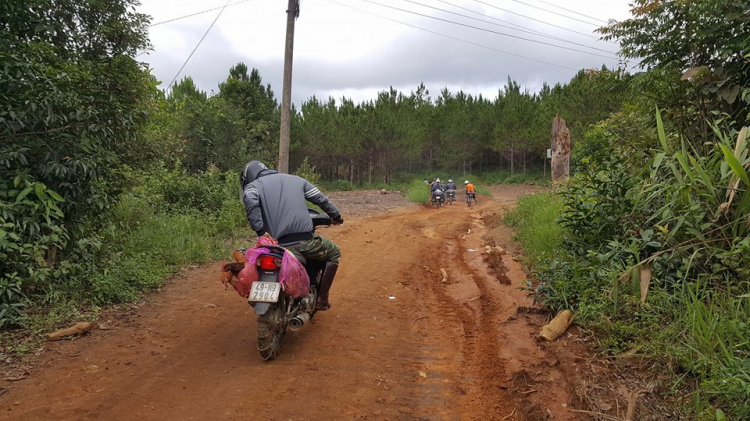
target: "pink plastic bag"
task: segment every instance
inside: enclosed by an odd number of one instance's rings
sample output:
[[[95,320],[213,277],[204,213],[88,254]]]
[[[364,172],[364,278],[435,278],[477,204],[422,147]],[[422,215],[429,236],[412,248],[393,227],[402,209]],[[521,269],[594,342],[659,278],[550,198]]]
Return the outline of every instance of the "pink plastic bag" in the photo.
[[[309,293],[309,277],[304,267],[294,255],[290,252],[285,250],[279,275],[279,281],[284,292],[296,298],[301,298]],[[253,282],[257,281],[259,277],[256,261],[259,256],[270,252],[270,250],[262,246],[277,245],[277,241],[261,237],[253,248],[246,250],[246,263],[243,269],[237,276],[238,280],[236,289],[239,294],[246,298],[249,296]]]
[[[310,288],[310,283],[308,274],[301,262],[290,251],[285,251],[282,261],[282,267],[280,273],[280,279],[284,292],[297,298],[303,297],[309,293]]]

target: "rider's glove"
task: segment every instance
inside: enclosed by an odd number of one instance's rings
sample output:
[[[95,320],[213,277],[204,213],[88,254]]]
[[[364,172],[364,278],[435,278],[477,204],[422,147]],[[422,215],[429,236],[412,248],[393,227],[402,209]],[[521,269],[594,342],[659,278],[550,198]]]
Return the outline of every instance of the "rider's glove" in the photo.
[[[332,221],[334,225],[339,225],[344,223],[344,220],[340,215],[332,219]]]

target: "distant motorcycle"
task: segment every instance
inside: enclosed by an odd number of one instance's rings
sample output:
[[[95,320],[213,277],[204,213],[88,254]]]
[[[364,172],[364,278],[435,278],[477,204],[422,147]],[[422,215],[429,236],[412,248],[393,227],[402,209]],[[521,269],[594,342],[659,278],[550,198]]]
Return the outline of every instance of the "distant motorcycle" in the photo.
[[[452,205],[455,200],[455,196],[456,192],[455,190],[448,190],[446,193],[446,200],[448,204]]]
[[[468,206],[471,207],[473,201],[476,204],[478,204],[478,202],[476,198],[476,193],[466,193],[466,201]]]
[[[436,190],[432,192],[432,197],[431,202],[432,206],[434,206],[438,208],[442,207],[444,204],[444,200],[445,200],[443,191],[440,189],[436,189]]]

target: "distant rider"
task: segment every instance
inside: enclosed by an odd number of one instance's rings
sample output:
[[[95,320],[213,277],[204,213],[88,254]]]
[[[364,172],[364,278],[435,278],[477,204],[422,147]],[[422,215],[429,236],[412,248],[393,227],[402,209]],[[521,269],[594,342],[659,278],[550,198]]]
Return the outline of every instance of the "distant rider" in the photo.
[[[465,184],[465,193],[467,197],[467,202],[469,199],[473,199],[475,203],[478,203],[476,197],[476,190],[473,184],[466,180],[464,184]]]
[[[452,179],[449,179],[447,184],[446,186],[446,190],[449,191],[454,191],[454,193],[457,189],[455,183]]]
[[[444,190],[444,189],[439,178],[438,178],[432,183],[431,187],[431,191],[434,193],[437,190]]]
[[[259,236],[270,236],[278,241],[279,245],[294,253],[316,261],[325,261],[326,265],[322,277],[316,305],[316,310],[327,310],[330,306],[328,299],[330,289],[337,271],[341,255],[339,247],[332,241],[315,233],[313,224],[306,203],[308,201],[320,207],[332,218],[334,224],[343,224],[343,219],[338,208],[317,188],[301,177],[279,173],[266,167],[263,163],[254,160],[248,163],[240,175],[241,195],[246,208],[247,218],[252,228]]]

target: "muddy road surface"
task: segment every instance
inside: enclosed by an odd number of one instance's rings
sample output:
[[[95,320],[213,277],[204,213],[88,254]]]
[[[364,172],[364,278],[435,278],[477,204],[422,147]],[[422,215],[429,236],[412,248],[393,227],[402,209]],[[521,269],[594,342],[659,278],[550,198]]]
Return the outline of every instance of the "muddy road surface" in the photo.
[[[545,317],[535,314],[525,292],[516,288],[526,275],[508,253],[490,269],[482,253],[491,224],[526,188],[497,188],[492,200],[480,197],[480,206],[469,208],[462,202],[438,210],[417,206],[395,208],[381,214],[348,218],[346,225],[320,231],[343,247],[343,260],[331,295],[332,309],[316,316],[315,322],[288,334],[278,359],[263,363],[256,349],[256,322],[251,307],[232,290],[225,290],[219,281],[219,263],[197,267],[171,280],[162,290],[128,311],[104,312],[99,330],[77,340],[49,343],[28,377],[10,384],[0,399],[0,419],[7,420],[548,420],[577,420],[565,370],[574,370],[557,359],[565,344],[539,344],[533,339]]]

